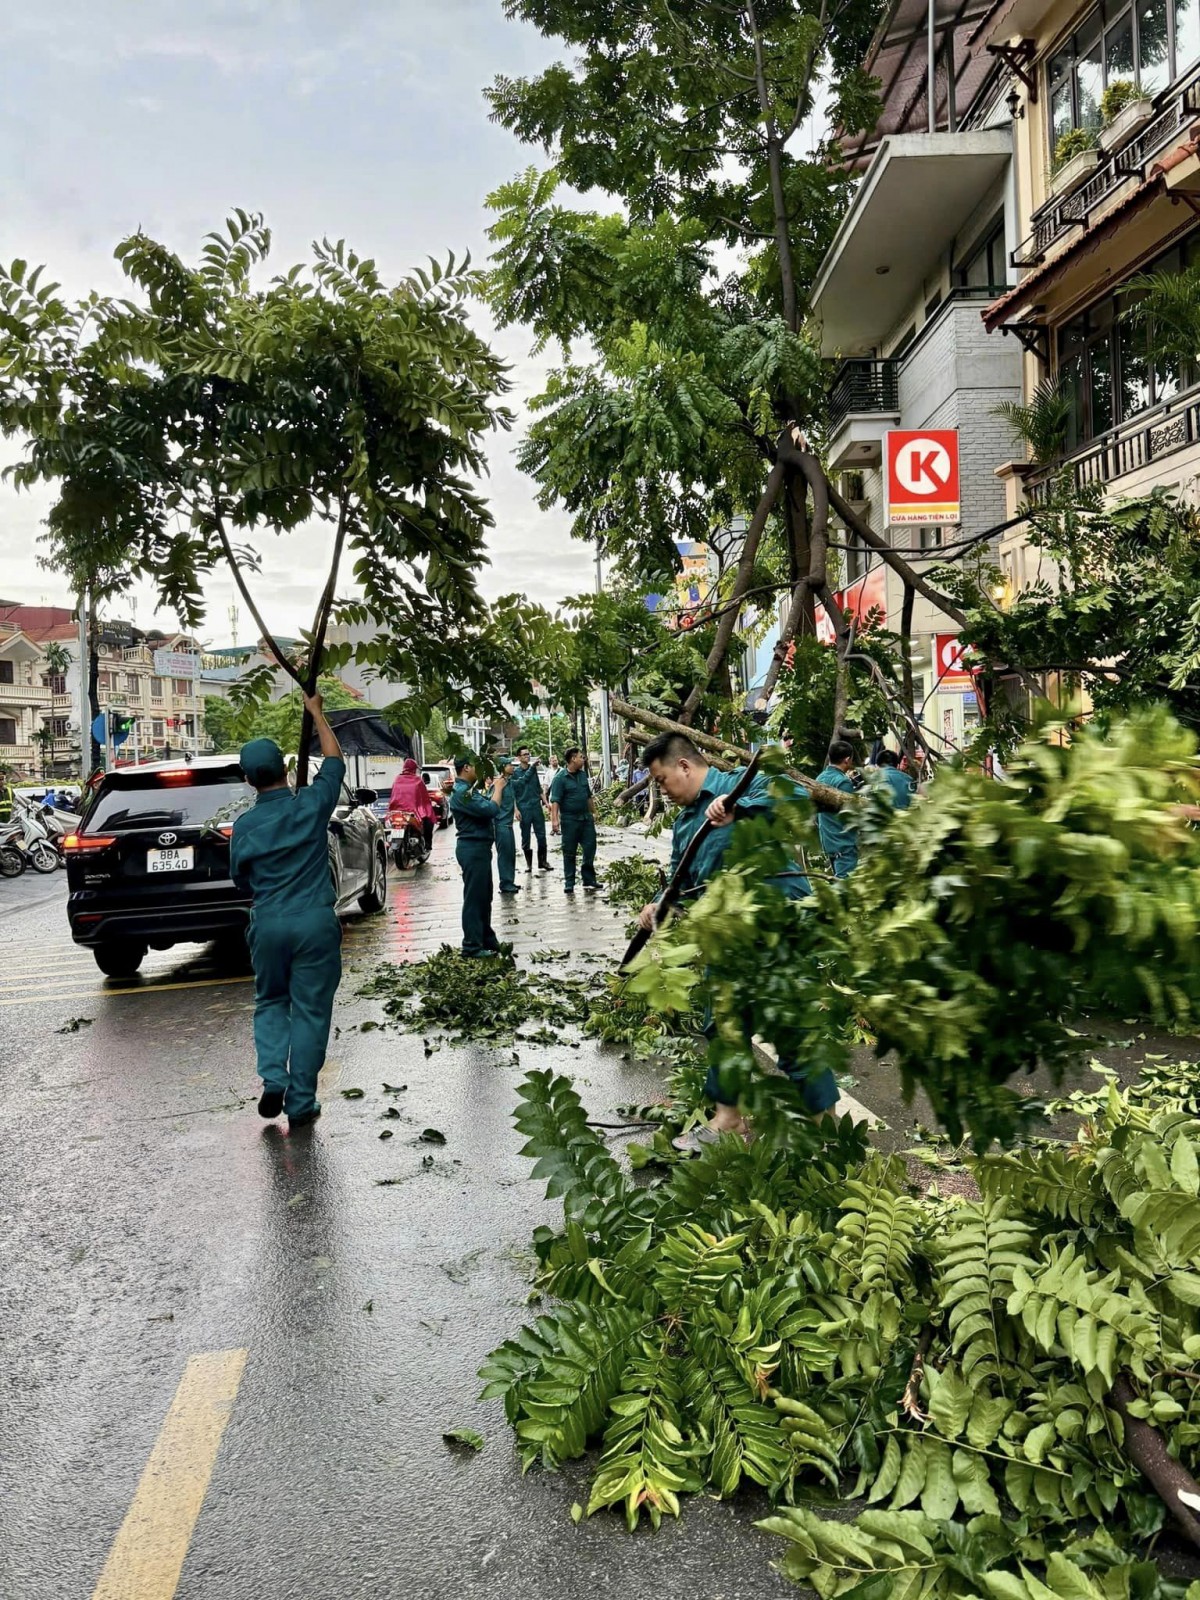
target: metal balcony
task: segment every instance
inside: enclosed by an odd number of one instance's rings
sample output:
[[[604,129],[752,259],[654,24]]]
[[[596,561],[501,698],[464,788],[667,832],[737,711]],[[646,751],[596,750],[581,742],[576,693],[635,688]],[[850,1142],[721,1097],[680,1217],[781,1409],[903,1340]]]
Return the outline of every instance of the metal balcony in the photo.
[[[897,412],[899,408],[898,393],[899,362],[893,359],[882,360],[855,358],[844,362],[835,376],[828,395],[828,413],[830,432],[836,430],[847,416]]]

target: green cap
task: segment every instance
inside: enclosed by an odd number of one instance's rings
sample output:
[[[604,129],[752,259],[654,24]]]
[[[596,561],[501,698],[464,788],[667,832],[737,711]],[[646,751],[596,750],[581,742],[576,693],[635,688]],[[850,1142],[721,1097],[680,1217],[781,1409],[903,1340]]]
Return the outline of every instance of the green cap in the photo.
[[[283,755],[278,745],[268,738],[256,738],[243,745],[240,754],[240,765],[247,781],[258,788],[276,781],[285,776],[285,764]]]

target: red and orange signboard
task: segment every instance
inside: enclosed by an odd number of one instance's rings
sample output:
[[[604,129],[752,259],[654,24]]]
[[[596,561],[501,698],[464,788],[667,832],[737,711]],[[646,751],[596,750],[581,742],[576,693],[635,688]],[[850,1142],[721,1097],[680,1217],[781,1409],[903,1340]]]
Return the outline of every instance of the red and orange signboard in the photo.
[[[961,519],[958,430],[892,430],[885,433],[888,524],[922,524],[932,526],[957,524]]]

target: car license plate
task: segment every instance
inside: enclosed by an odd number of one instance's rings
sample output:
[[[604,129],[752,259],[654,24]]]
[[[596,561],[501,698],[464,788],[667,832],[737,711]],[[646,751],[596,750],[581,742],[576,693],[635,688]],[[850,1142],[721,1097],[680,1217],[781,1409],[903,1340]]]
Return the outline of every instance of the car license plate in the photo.
[[[193,870],[194,861],[194,846],[182,847],[149,849],[147,853],[147,874],[183,872]]]

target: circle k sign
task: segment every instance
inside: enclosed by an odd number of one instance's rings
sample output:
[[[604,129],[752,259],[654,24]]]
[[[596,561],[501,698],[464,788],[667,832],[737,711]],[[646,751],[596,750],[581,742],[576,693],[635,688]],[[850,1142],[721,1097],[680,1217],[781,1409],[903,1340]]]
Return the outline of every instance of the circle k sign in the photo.
[[[957,524],[961,518],[958,430],[933,430],[925,431],[891,430],[886,435],[886,468],[889,523],[917,523],[929,525]]]

